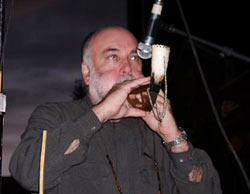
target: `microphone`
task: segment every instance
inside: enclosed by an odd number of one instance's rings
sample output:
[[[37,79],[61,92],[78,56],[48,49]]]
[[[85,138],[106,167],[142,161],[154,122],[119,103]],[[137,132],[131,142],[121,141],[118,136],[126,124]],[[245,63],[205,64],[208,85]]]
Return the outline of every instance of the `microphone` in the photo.
[[[154,42],[156,34],[158,30],[158,21],[159,21],[163,5],[163,0],[155,0],[154,4],[153,5],[150,18],[144,35],[142,41],[138,44],[137,53],[141,59],[147,59],[151,58],[152,54],[152,50],[151,46]]]

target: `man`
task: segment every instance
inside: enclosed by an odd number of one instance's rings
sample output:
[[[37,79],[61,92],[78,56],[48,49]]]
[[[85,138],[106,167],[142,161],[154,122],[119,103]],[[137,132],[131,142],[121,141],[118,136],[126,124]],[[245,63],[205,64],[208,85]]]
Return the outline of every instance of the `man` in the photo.
[[[10,170],[12,175],[22,186],[31,191],[38,191],[39,161],[42,129],[48,131],[47,143],[45,160],[44,185],[47,194],[106,194],[117,193],[130,194],[179,193],[183,194],[190,193],[194,194],[221,193],[219,179],[210,159],[204,151],[193,148],[186,138],[185,133],[178,128],[169,106],[165,116],[160,123],[151,112],[147,112],[131,107],[127,101],[128,94],[134,89],[150,83],[150,78],[144,77],[141,72],[142,64],[136,53],[137,42],[133,35],[125,29],[120,27],[107,27],[96,32],[87,40],[83,48],[82,74],[85,83],[88,87],[88,95],[83,100],[63,103],[48,103],[40,106],[33,112],[26,130],[22,136],[21,142],[11,159]],[[163,94],[161,91],[156,102],[160,110],[163,105]],[[169,146],[163,146],[162,141]]]

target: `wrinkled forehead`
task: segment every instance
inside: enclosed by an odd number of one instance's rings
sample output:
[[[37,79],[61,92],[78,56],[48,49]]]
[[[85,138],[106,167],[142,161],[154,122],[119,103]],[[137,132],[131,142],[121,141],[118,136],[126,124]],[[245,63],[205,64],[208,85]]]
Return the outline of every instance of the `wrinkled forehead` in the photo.
[[[129,53],[135,50],[136,50],[138,42],[137,41],[135,37],[130,32],[125,29],[121,28],[108,28],[100,31],[93,35],[92,40],[91,38],[90,44],[89,46],[91,50],[98,53],[109,48],[117,49]]]

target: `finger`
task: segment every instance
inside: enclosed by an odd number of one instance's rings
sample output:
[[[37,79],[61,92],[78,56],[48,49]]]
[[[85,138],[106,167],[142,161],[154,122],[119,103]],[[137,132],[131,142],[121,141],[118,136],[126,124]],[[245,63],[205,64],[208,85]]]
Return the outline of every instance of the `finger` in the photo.
[[[134,80],[129,81],[124,83],[124,87],[127,87],[130,91],[141,86],[146,85],[150,83],[150,77],[145,77],[141,78]]]
[[[130,105],[130,104],[127,100],[125,101],[123,106],[127,109],[127,112],[126,117],[131,116],[131,114],[134,114],[134,112],[139,112],[138,111],[138,109],[140,113],[141,111],[145,113],[145,111],[140,110],[142,109],[134,108],[134,107]],[[135,113],[136,114],[138,113]]]
[[[163,112],[163,104],[159,105],[161,104],[157,104],[156,106],[156,103],[153,109],[156,114],[157,111],[159,115],[160,113],[160,116]],[[152,111],[152,113],[153,113],[153,112]]]
[[[164,102],[164,97],[158,95],[156,101],[157,102]]]
[[[127,113],[126,116],[127,117],[145,117],[146,116],[146,112],[142,110],[135,108],[129,108]]]
[[[160,96],[164,96],[165,95],[162,89],[160,89],[159,94]]]
[[[161,89],[157,97],[157,99],[163,99],[164,100],[165,99],[165,95]]]
[[[167,109],[171,112],[172,112],[171,103],[168,98],[167,101]]]

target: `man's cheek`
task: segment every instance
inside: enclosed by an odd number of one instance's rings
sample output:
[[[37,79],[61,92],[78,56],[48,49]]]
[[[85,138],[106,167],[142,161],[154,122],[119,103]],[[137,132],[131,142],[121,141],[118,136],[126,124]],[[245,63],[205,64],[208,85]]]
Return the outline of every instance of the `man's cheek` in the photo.
[[[139,78],[145,77],[144,76],[141,71],[137,70],[139,71],[135,71],[134,76],[136,79]]]
[[[109,91],[113,86],[116,82],[116,80],[115,79],[111,79],[111,77],[105,77],[105,79],[103,79],[101,83],[102,85],[102,87],[107,88],[105,89]]]

